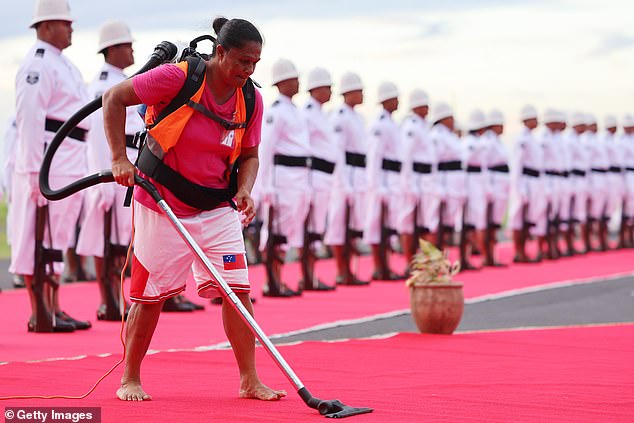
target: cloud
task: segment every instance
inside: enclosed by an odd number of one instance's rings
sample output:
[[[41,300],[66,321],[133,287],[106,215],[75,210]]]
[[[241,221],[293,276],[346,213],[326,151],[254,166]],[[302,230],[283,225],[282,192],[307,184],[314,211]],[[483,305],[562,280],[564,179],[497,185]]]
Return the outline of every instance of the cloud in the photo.
[[[615,33],[603,38],[599,44],[600,45],[591,51],[590,50],[589,56],[598,57],[606,56],[618,51],[630,49],[634,47],[634,36],[621,33]]]

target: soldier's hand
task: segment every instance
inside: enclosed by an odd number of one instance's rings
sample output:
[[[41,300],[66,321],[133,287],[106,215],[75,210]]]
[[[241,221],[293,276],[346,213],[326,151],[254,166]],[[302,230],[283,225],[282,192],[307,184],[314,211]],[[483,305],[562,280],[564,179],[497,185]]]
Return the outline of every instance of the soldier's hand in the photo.
[[[235,201],[238,211],[242,213],[244,217],[242,220],[243,225],[248,225],[252,221],[255,216],[255,205],[253,200],[249,193],[245,190],[241,190],[236,194]]]
[[[33,172],[34,173],[29,173],[28,178],[30,193],[30,197],[33,202],[39,207],[45,206],[48,202],[42,194],[40,190],[39,181],[39,173]]]
[[[136,173],[136,169],[134,165],[126,157],[119,159],[112,159],[112,172],[116,183],[125,186],[134,186],[134,177]]]

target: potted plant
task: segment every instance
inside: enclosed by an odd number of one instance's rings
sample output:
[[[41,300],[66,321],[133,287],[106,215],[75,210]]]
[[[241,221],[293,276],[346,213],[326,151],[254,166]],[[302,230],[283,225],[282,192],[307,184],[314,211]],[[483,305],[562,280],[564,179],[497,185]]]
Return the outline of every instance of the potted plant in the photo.
[[[442,252],[432,244],[424,240],[420,240],[420,250],[414,255],[410,265],[411,276],[405,281],[410,290],[411,315],[421,333],[451,334],[457,327],[461,319],[464,309],[463,283],[453,282],[452,277],[461,269],[458,262],[451,263],[447,258],[447,254]]]

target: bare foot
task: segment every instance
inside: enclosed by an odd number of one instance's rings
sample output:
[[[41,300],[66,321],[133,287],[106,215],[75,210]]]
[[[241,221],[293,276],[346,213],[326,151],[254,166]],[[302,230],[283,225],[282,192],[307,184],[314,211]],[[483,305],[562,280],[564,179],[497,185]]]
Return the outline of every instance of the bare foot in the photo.
[[[136,382],[126,382],[128,383],[123,383],[116,393],[119,399],[123,401],[148,401],[152,399],[152,397],[146,393],[144,391],[140,383]]]
[[[239,394],[240,398],[253,399],[257,399],[267,401],[276,401],[287,395],[287,392],[284,390],[274,390],[266,386],[260,382],[258,382],[252,385],[242,384]]]

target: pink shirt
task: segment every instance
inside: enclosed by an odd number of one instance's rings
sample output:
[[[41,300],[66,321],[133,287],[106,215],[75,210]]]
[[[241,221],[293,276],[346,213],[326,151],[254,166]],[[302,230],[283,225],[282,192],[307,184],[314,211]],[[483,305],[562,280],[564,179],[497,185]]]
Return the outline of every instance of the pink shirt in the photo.
[[[227,188],[228,180],[225,175],[235,143],[230,147],[220,143],[228,132],[216,122],[198,112],[194,112],[176,145],[165,154],[164,163],[192,182],[211,188]],[[176,65],[166,64],[134,77],[132,82],[135,93],[144,104],[155,106],[158,111],[162,110],[177,94],[185,82],[186,75]],[[242,148],[258,146],[260,142],[263,105],[261,94],[256,88],[256,101],[254,111],[242,140]],[[232,121],[236,106],[236,94],[223,104],[217,104],[210,89],[206,85],[200,103],[221,118]],[[199,213],[200,210],[183,203],[168,190],[158,183],[152,180],[163,197],[177,216],[189,216]],[[143,189],[136,187],[135,192],[135,200],[156,211],[161,211],[152,198]]]

